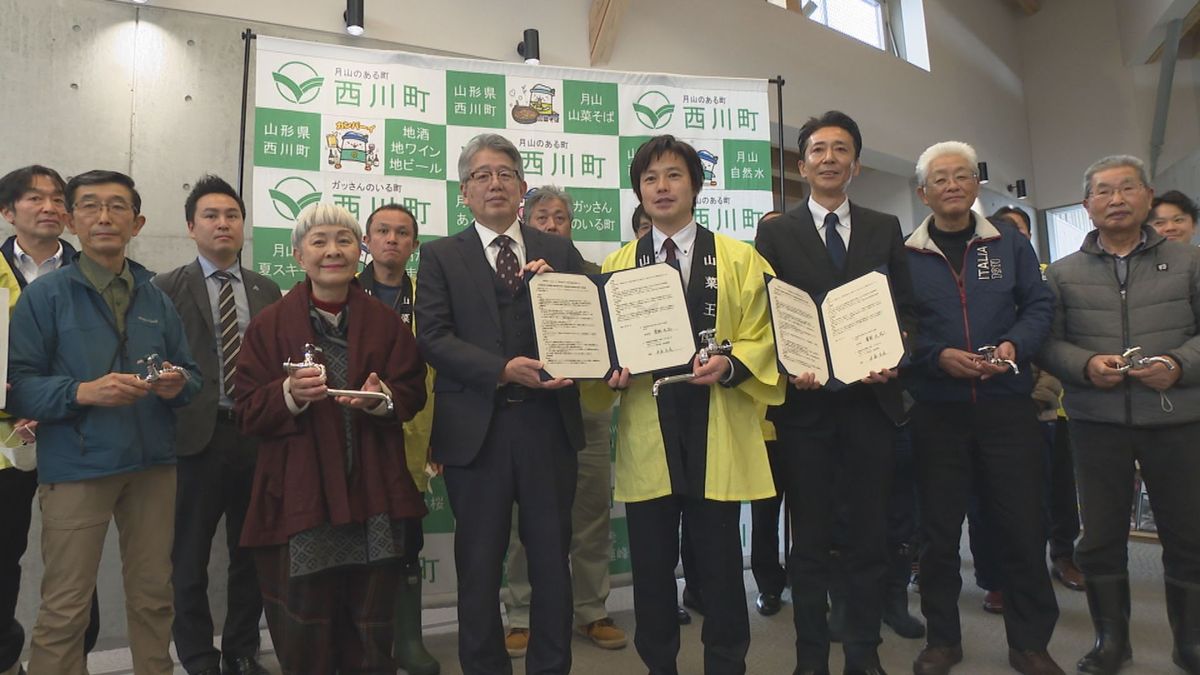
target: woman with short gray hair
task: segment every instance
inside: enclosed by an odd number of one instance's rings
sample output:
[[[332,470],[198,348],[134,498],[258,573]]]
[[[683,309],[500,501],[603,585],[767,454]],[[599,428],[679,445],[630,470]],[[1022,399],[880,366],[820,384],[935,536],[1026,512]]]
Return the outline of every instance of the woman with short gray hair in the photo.
[[[314,204],[299,214],[292,237],[295,259],[306,279],[252,320],[242,344],[234,382],[236,403],[243,432],[260,438],[251,500],[240,543],[254,551],[268,625],[283,673],[394,672],[392,614],[403,561],[414,557],[420,548],[418,521],[427,511],[406,466],[402,425],[425,405],[425,367],[410,331],[398,314],[369,296],[355,282],[362,229],[347,210],[330,204]],[[390,401],[355,395],[330,396],[330,388],[388,394]],[[321,364],[287,369],[284,362],[299,362],[310,354]]]

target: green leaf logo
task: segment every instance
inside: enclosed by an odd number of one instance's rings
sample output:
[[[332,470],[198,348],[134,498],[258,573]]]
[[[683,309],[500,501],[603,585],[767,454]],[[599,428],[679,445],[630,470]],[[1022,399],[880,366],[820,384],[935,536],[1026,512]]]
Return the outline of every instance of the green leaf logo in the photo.
[[[304,208],[321,200],[322,194],[314,185],[304,178],[293,176],[281,180],[275,187],[268,190],[273,205],[277,213],[286,220],[293,222]]]
[[[655,130],[665,127],[671,120],[675,107],[663,93],[655,90],[645,92],[632,106],[638,120],[647,128]]]
[[[278,70],[271,73],[272,78],[281,97],[294,104],[305,104],[314,100],[319,93],[324,80],[312,67],[302,61],[292,61],[282,65]]]

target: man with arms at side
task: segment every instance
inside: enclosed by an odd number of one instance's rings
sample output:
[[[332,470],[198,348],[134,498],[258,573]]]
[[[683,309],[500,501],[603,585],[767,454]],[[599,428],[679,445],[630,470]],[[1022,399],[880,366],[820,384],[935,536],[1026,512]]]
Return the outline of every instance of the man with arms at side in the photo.
[[[4,186],[0,195],[0,213],[13,227],[15,233],[0,244],[0,251],[9,264],[22,288],[42,275],[69,264],[77,251],[70,243],[60,238],[65,227],[66,215],[63,193],[66,184],[55,170],[39,165],[32,165],[14,171],[0,179],[0,185]]]
[[[1043,429],[1044,445],[1047,454],[1046,511],[1049,549],[1052,577],[1071,590],[1085,591],[1083,575],[1074,562],[1075,541],[1080,533],[1078,498],[1073,466],[1066,414],[1061,404],[1063,386],[1051,373],[1035,365],[1033,398],[1039,407],[1039,421]],[[1032,224],[1026,210],[1005,205],[995,212],[991,218],[1001,217],[1014,224],[1026,239],[1032,240]],[[1043,276],[1047,265],[1040,263]]]
[[[751,502],[752,527],[751,532],[751,568],[758,591],[755,606],[758,613],[764,616],[774,615],[782,609],[782,595],[787,583],[786,567],[780,564],[780,550],[779,521],[784,492],[782,466],[778,454],[774,424],[763,419],[763,433],[776,491],[775,496]],[[780,211],[771,210],[762,215],[757,223],[758,227],[784,214]],[[783,554],[786,562],[787,551]]]
[[[792,377],[785,403],[769,410],[766,418],[774,423],[794,538],[787,568],[792,584],[798,675],[827,674],[830,638],[825,602],[831,585],[834,508],[839,499],[845,507],[847,527],[840,558],[847,585],[843,639],[847,674],[883,674],[876,650],[880,639],[883,582],[890,553],[887,549],[887,498],[892,470],[892,446],[896,427],[906,419],[895,370],[874,373],[863,381],[836,392],[822,389],[811,372]],[[886,268],[903,330],[910,331],[912,290],[897,217],[867,209],[849,201],[845,190],[859,171],[862,139],[857,123],[843,112],[831,111],[807,121],[800,131],[800,172],[813,190],[809,200],[797,209],[766,223],[757,232],[756,247],[782,280],[815,296],[882,266]],[[835,495],[836,472],[845,471],[850,493]]]
[[[238,544],[249,501],[256,455],[256,441],[239,433],[233,411],[233,379],[243,336],[251,318],[282,296],[275,282],[241,266],[238,259],[244,242],[245,203],[226,181],[208,174],[197,181],[185,202],[185,215],[189,236],[196,242],[197,260],[154,278],[154,283],[171,299],[183,323],[188,341],[204,379],[198,396],[177,411],[177,487],[172,577],[175,597],[173,635],[179,659],[188,674],[192,675],[266,675],[257,661],[262,598],[251,552]],[[226,591],[226,612],[220,651],[213,646],[214,626],[208,600],[208,567],[213,538],[223,516],[229,557]]]
[[[0,273],[4,280],[3,286],[10,289],[9,312],[14,308],[21,290],[44,270],[51,271],[68,262],[76,250],[58,238],[65,226],[67,217],[63,192],[65,183],[55,170],[39,165],[31,165],[10,172],[0,179],[0,215],[12,225],[16,234],[8,238],[0,248],[6,259]],[[0,457],[0,673],[6,675],[20,671],[19,657],[24,646],[25,632],[15,618],[21,575],[20,560],[27,548],[32,512],[32,500],[37,488],[36,468],[24,466],[19,470],[4,457]],[[29,421],[6,418],[3,433],[7,437],[14,428],[28,429],[29,438],[15,439],[19,443],[32,442],[35,425],[30,426]],[[87,635],[86,648],[90,650],[98,632],[97,609],[93,598],[92,617]],[[13,253],[19,238],[33,254]],[[21,451],[32,456],[32,446]]]
[[[622,649],[627,643],[626,633],[614,624],[605,607],[610,588],[609,565],[612,555],[610,520],[611,492],[610,430],[611,408],[597,412],[583,410],[583,421],[587,444],[578,454],[578,471],[572,515],[572,534],[570,550],[571,576],[576,631],[603,649]],[[506,640],[506,647],[511,657],[523,654],[528,642],[530,587],[524,547],[520,543],[519,532],[514,528],[509,548],[507,575],[509,594],[506,610],[510,625]],[[546,233],[570,239],[573,217],[571,197],[559,187],[549,185],[534,189],[524,200],[525,222]],[[584,261],[583,271],[590,274],[600,273],[600,267],[589,261]]]
[[[113,171],[90,171],[72,178],[65,190],[68,226],[82,244],[76,264],[54,271],[27,287],[18,304],[10,333],[9,377],[12,384],[8,411],[38,421],[39,502],[42,514],[42,551],[44,566],[41,604],[31,643],[31,675],[79,675],[85,671],[83,640],[103,545],[110,519],[118,525],[131,648],[136,673],[168,675],[174,668],[168,650],[173,612],[170,560],[176,495],[175,409],[189,402],[201,387],[200,374],[190,355],[180,319],[170,300],[150,282],[151,273],[125,256],[128,242],[142,230],[141,200],[130,177]],[[137,362],[154,354],[182,370],[167,370],[152,382],[137,376],[148,368]]]
[[[1044,341],[1053,315],[1052,298],[1040,275],[1037,258],[1029,241],[1006,223],[997,225],[970,211],[979,193],[976,153],[969,144],[951,141],[931,145],[916,162],[918,195],[933,211],[905,242],[915,291],[918,322],[911,366],[904,368],[905,384],[914,399],[911,427],[924,543],[920,555],[922,611],[928,621],[928,642],[913,664],[916,675],[945,675],[963,656],[958,604],[961,585],[959,548],[963,523],[974,481],[978,479],[982,514],[997,539],[996,555],[1003,585],[1009,665],[1025,675],[1062,675],[1062,671],[1046,651],[1059,613],[1045,562],[1043,507],[1044,460],[1029,361]],[[975,350],[994,344],[996,357],[1017,365],[991,363]]]
[[[444,466],[445,481],[456,522],[455,559],[458,586],[459,656],[465,675],[511,673],[498,604],[503,559],[509,538],[513,504],[520,503],[518,526],[527,554],[531,584],[531,638],[525,666],[528,673],[569,673],[572,605],[568,555],[571,533],[571,512],[577,474],[576,453],[585,445],[577,390],[569,379],[542,380],[525,273],[543,271],[582,272],[583,260],[569,240],[541,232],[520,222],[517,209],[526,190],[520,153],[510,141],[496,134],[481,134],[466,144],[458,160],[461,197],[476,219],[465,231],[424,245],[418,275],[422,285],[415,304],[419,347],[428,364],[437,371],[434,387],[436,401],[431,442],[433,461]]]
[[[1131,607],[1127,547],[1136,460],[1151,500],[1162,549],[1167,614],[1174,638],[1173,662],[1192,675],[1200,674],[1200,500],[1195,478],[1200,471],[1200,342],[1200,248],[1165,239],[1145,223],[1153,196],[1142,160],[1123,154],[1095,161],[1084,173],[1084,203],[1095,228],[1085,238],[1080,250],[1053,263],[1047,268],[1047,280],[1058,301],[1052,331],[1038,360],[1063,382],[1079,492],[1083,534],[1074,556],[1084,574],[1088,605],[1096,633],[1095,647],[1077,663],[1079,672],[1112,675],[1133,658],[1128,632]],[[1125,368],[1124,351],[1139,346],[1146,357],[1160,357],[1139,367]]]
[[[363,240],[372,259],[357,277],[364,290],[398,313],[404,324],[414,331],[413,308],[416,286],[406,269],[409,259],[419,246],[418,236],[419,228],[415,215],[407,208],[397,203],[388,203],[379,207],[368,216]],[[421,601],[422,572],[419,558],[415,554],[401,559],[401,576],[396,596],[393,654],[399,667],[410,675],[438,675],[441,666],[424,647],[422,638]],[[433,407],[432,384],[435,373],[429,368],[426,379],[427,404],[413,419],[404,423],[406,464],[418,491],[424,495],[429,485],[429,476],[426,472]],[[424,544],[422,523],[414,520],[412,540],[420,551]]]
[[[738,675],[745,674],[750,635],[743,576],[739,526],[740,502],[768,497],[775,493],[761,429],[762,407],[783,400],[763,282],[770,268],[749,245],[698,226],[693,213],[703,182],[703,169],[696,149],[670,135],[653,137],[640,147],[630,165],[630,176],[635,192],[653,222],[651,233],[611,254],[603,264],[605,273],[662,263],[677,263],[682,276],[692,335],[712,328],[717,342],[728,341],[733,351],[701,364],[698,356],[683,367],[631,376],[628,367],[612,374],[607,382],[590,382],[585,390],[589,409],[604,409],[619,397],[615,497],[626,503],[636,618],[635,647],[652,675],[676,675],[680,640],[674,571],[680,554],[677,535],[681,516],[685,519],[684,537],[694,549],[694,578],[703,590],[705,620],[701,634],[706,675]],[[652,386],[657,377],[691,373],[693,380],[665,386],[653,397]]]

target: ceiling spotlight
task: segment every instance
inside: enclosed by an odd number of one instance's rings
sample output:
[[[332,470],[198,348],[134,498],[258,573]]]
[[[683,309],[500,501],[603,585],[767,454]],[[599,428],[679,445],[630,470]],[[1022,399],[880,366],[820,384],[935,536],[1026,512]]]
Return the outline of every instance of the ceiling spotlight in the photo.
[[[540,65],[540,59],[539,33],[537,29],[525,29],[523,35],[523,41],[517,44],[517,51],[519,55],[523,57],[526,64],[535,65]]]
[[[1018,199],[1026,199],[1027,195],[1026,183],[1024,179],[1019,179],[1013,184],[1007,184],[1007,190],[1011,193],[1015,193]]]
[[[150,0],[130,0],[132,3],[137,4],[148,4]]]
[[[977,167],[978,182],[981,184],[987,184],[989,181],[987,162],[978,162]]]
[[[360,36],[364,34],[364,0],[347,0],[347,5],[343,16],[345,21],[345,29],[347,33],[353,36]]]
[[[803,3],[801,10],[805,17],[810,18],[815,14],[819,7],[817,3],[812,0],[808,0]]]

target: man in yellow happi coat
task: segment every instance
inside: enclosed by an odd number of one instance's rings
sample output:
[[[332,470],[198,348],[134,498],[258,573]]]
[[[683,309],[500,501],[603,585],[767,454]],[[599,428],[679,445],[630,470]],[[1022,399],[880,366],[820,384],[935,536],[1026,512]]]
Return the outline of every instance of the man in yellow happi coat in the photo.
[[[733,343],[730,356],[715,356],[702,366],[697,359],[683,369],[630,376],[627,368],[613,374],[607,383],[592,383],[585,388],[585,405],[598,409],[619,396],[615,498],[626,502],[636,619],[635,647],[653,675],[675,675],[679,645],[674,570],[679,553],[677,532],[681,515],[686,514],[706,606],[703,632],[705,674],[743,674],[750,636],[743,578],[739,525],[740,501],[769,497],[775,493],[762,434],[763,405],[782,403],[783,391],[776,361],[763,275],[773,270],[749,245],[699,227],[692,216],[704,174],[696,150],[671,136],[658,136],[645,143],[635,155],[630,170],[633,188],[654,225],[651,233],[610,255],[602,267],[605,273],[662,262],[677,264],[683,276],[693,333],[715,327],[717,340]],[[680,372],[694,373],[691,382],[663,386],[657,399],[650,393],[655,378]]]

